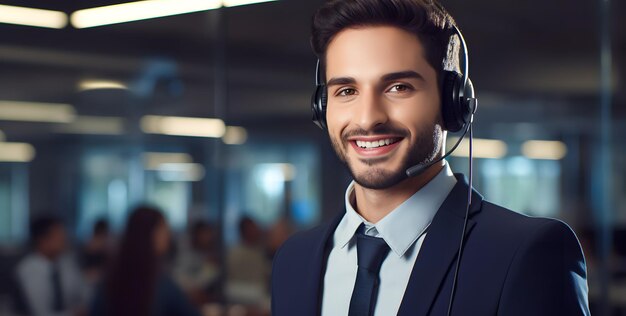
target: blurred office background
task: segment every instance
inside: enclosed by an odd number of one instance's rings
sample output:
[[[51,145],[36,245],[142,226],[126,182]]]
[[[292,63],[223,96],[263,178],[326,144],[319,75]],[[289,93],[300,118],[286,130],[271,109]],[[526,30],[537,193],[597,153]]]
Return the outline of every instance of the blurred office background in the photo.
[[[105,222],[112,245],[121,238],[130,210],[141,203],[160,208],[173,237],[166,260],[173,279],[204,315],[267,315],[269,303],[268,269],[273,252],[292,232],[311,227],[341,212],[344,189],[351,179],[330,148],[326,135],[311,123],[309,102],[314,86],[315,59],[309,45],[310,18],[322,0],[283,0],[244,5],[244,1],[172,1],[175,6],[158,8],[156,13],[195,12],[117,24],[99,25],[151,15],[151,8],[102,11],[81,10],[125,2],[113,0],[76,1],[0,0],[0,315],[13,315],[15,303],[15,268],[29,251],[29,224],[33,219],[54,215],[67,231],[68,253],[77,257],[91,249],[95,222]],[[490,200],[525,214],[563,219],[578,233],[587,261],[593,315],[626,315],[626,78],[626,5],[625,1],[593,0],[472,1],[446,0],[442,2],[456,18],[469,45],[471,74],[481,104],[475,122],[475,186]],[[449,161],[456,172],[468,170],[463,145]],[[87,283],[96,278],[82,260],[77,263]],[[184,265],[194,261],[200,265],[187,274]],[[14,6],[49,10],[25,12]]]

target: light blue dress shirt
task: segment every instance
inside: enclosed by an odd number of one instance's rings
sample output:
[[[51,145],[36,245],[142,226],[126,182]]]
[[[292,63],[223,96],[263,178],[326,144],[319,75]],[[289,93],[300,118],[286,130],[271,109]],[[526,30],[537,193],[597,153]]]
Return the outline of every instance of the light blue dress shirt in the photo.
[[[80,307],[84,307],[90,296],[90,289],[83,279],[78,268],[70,256],[65,255],[59,258],[57,263],[60,273],[61,289],[63,293],[64,304],[67,308],[67,310],[60,312],[53,311],[53,303],[54,291],[51,279],[53,264],[49,259],[37,253],[31,253],[22,259],[16,267],[17,279],[23,293],[25,301],[32,315],[37,316],[67,316],[72,315],[71,310]]]
[[[348,315],[350,301],[357,273],[357,253],[354,235],[361,223],[365,223],[365,233],[371,236],[383,238],[392,250],[383,262],[380,272],[380,282],[374,315],[380,316],[397,315],[411,272],[427,231],[428,227],[437,211],[456,183],[456,179],[446,162],[443,169],[432,180],[377,223],[373,224],[368,222],[358,214],[351,203],[354,199],[354,182],[350,183],[346,191],[345,198],[346,213],[338,225],[333,236],[333,245],[328,258],[327,267],[324,279],[324,285],[322,305],[322,316],[335,316]]]

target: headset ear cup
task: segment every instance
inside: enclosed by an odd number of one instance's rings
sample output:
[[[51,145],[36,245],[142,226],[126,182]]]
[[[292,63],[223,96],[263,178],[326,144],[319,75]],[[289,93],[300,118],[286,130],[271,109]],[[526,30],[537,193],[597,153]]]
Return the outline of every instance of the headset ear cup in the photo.
[[[441,93],[441,108],[444,127],[447,131],[454,132],[458,131],[461,127],[458,123],[455,112],[455,96],[458,92],[455,91],[456,86],[459,79],[459,75],[457,72],[449,71],[445,71],[443,81]]]
[[[473,96],[473,90],[470,83],[470,89],[472,92],[468,91],[466,86],[463,83],[463,76],[457,72],[451,71],[445,71],[445,77],[443,82],[442,95],[442,114],[444,122],[444,127],[447,131],[454,132],[458,132],[464,128],[469,119],[470,111],[466,96]]]
[[[323,123],[323,128],[326,129],[327,127],[326,115],[327,105],[327,90],[325,85],[322,85],[320,93],[321,93],[320,99],[321,117],[322,118],[320,118]]]
[[[327,96],[326,89],[325,85],[317,85],[315,92],[312,97],[311,103],[311,107],[313,116],[312,120],[317,126],[324,130],[326,129],[326,108]]]

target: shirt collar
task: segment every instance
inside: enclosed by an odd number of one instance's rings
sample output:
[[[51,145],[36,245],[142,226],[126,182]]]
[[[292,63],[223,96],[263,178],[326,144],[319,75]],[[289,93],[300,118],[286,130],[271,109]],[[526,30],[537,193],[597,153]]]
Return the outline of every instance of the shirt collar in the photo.
[[[401,257],[425,231],[439,208],[457,181],[447,163],[444,167],[432,180],[374,225],[368,222],[353,208],[354,192],[354,180],[349,184],[345,194],[345,202],[346,214],[338,226],[335,235],[337,245],[343,248],[349,243],[359,226],[363,223],[368,227],[373,225],[379,237],[383,238],[395,254]]]

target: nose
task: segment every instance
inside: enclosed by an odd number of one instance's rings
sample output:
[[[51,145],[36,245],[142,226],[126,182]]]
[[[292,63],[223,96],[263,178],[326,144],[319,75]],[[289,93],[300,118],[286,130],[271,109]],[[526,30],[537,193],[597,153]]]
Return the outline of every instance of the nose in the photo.
[[[362,94],[361,100],[361,104],[357,107],[356,106],[357,112],[354,118],[357,125],[361,128],[365,130],[370,130],[377,126],[377,125],[384,124],[388,121],[388,115],[384,106],[384,105],[378,97],[375,92],[371,92]]]

